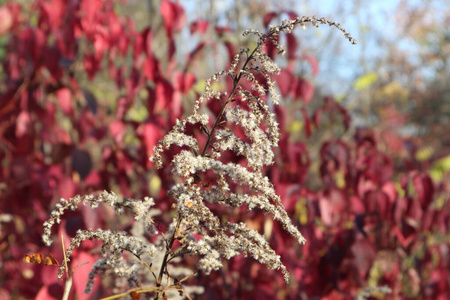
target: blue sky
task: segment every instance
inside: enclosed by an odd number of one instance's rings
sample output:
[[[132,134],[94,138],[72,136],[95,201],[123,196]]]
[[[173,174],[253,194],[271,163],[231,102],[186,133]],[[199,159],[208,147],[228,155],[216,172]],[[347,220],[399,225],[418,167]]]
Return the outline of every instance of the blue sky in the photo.
[[[343,38],[330,47],[340,47],[339,55],[333,49],[329,49],[320,59],[320,72],[316,79],[319,84],[326,82],[325,92],[336,95],[345,92],[352,87],[352,81],[359,76],[372,70],[364,70],[362,62],[366,62],[369,69],[371,58],[381,55],[383,50],[377,42],[381,31],[385,34],[391,34],[395,31],[394,18],[394,13],[400,1],[396,0],[359,1],[360,6],[356,9],[357,1],[344,1],[321,0],[317,1],[297,1],[293,10],[301,15],[325,17],[338,22],[358,40],[358,45],[353,45]],[[320,38],[328,33],[329,29],[325,26],[317,29],[312,28],[307,31],[301,31],[297,33],[300,43],[304,43],[303,38],[308,40],[309,51],[314,51],[314,47],[323,47],[324,40]],[[208,6],[209,1],[189,0],[183,2],[190,18],[198,17],[198,6],[204,3]],[[217,11],[228,10],[234,1],[228,0],[216,0],[214,4]],[[374,27],[380,29],[374,32],[370,30]],[[338,31],[334,30],[337,36],[341,36]],[[274,1],[274,7],[279,5]],[[354,13],[355,8],[359,13]]]

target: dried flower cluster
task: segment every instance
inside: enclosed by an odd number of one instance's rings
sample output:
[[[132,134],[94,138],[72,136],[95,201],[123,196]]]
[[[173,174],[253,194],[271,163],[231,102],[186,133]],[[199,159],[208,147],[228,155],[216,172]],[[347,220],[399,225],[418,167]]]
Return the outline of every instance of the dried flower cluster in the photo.
[[[102,253],[104,258],[95,264],[90,280],[91,284],[95,274],[111,269],[118,275],[128,277],[131,286],[136,285],[138,266],[124,261],[122,253],[126,251],[132,254],[152,272],[156,287],[161,287],[174,276],[168,267],[169,262],[187,253],[201,257],[197,266],[207,274],[222,267],[222,261],[242,253],[251,256],[271,269],[281,270],[287,282],[289,275],[279,256],[260,233],[241,222],[226,222],[209,208],[211,203],[233,208],[244,206],[249,210],[258,209],[271,216],[302,245],[306,240],[292,223],[269,179],[263,175],[263,167],[273,164],[274,156],[272,148],[277,146],[280,132],[272,108],[280,102],[271,75],[280,73],[280,69],[263,50],[264,44],[273,43],[281,54],[285,51],[277,42],[276,36],[283,32],[290,33],[296,25],[311,23],[316,26],[320,23],[338,27],[351,42],[355,43],[352,37],[338,24],[322,19],[304,17],[282,22],[281,26],[272,27],[264,34],[254,30],[247,30],[244,34],[255,34],[259,39],[254,50],[245,49],[235,56],[228,70],[216,73],[207,80],[205,90],[194,105],[192,114],[184,119],[178,120],[172,129],[158,144],[151,159],[158,168],[168,167],[163,158],[164,152],[172,146],[181,147],[170,163],[172,173],[181,179],[168,191],[174,200],[177,214],[167,232],[161,234],[161,245],[152,245],[138,238],[129,236],[124,232],[114,232],[110,230],[92,229],[80,231],[72,240],[67,255],[85,239],[98,239],[103,241]],[[143,220],[147,231],[156,232],[150,209],[154,202],[148,198],[143,201],[127,199],[121,201],[115,194],[104,192],[97,197],[91,196],[76,197],[69,200],[62,199],[51,216],[50,220],[44,224],[45,232],[43,238],[47,245],[51,243],[50,235],[52,226],[60,221],[60,217],[66,209],[75,209],[79,203],[88,203],[94,208],[100,203],[105,203],[119,212],[125,207],[132,210],[137,220]],[[155,272],[141,257],[146,253],[151,260],[157,251],[163,251],[160,270]],[[233,82],[229,91],[221,92],[213,89],[213,83],[223,79],[228,76]],[[220,105],[219,113],[212,119],[204,104],[209,101],[218,101]],[[187,133],[187,126],[196,127],[207,137],[203,144],[192,134]],[[223,154],[230,151],[243,159],[246,163],[228,161]],[[180,244],[176,250],[172,249],[176,239]],[[236,134],[240,130],[244,133],[245,139]],[[159,290],[156,297],[160,297],[166,292]],[[59,275],[63,274],[63,267]]]

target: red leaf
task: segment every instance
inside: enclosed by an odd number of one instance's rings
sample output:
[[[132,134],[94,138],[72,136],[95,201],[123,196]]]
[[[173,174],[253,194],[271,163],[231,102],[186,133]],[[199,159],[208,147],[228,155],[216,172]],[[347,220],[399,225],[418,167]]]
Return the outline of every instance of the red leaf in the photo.
[[[388,219],[390,218],[390,205],[389,200],[386,194],[380,191],[371,191],[367,193],[366,193],[364,201],[365,201],[368,209],[366,210],[369,212],[378,212],[381,217]]]
[[[419,201],[423,210],[427,209],[432,200],[434,191],[434,187],[433,183],[431,179],[428,175],[417,175],[413,178],[413,182],[417,195]]]
[[[298,14],[296,12],[292,11],[285,11],[285,13],[287,13],[289,17],[289,19],[293,20],[294,19],[298,17]]]
[[[294,35],[292,34],[288,34],[286,35],[287,43],[287,58],[290,59],[295,59],[296,55],[297,48],[298,44],[296,39]]]
[[[197,20],[193,22],[192,22],[190,26],[190,30],[191,34],[195,33],[196,32],[201,33],[205,33],[207,29],[209,26],[209,22],[205,20]]]
[[[350,206],[351,212],[355,214],[356,215],[366,212],[363,201],[358,197],[356,196],[354,196],[350,198]]]
[[[141,124],[138,128],[137,131],[140,137],[142,137],[144,146],[145,146],[147,155],[150,156],[153,152],[153,147],[156,146],[161,137],[160,130],[160,129],[156,124],[152,123],[143,123],[145,124]]]
[[[266,13],[263,18],[263,23],[265,28],[267,28],[270,23],[272,19],[278,15],[278,13],[274,12],[268,12],[270,13]]]
[[[287,117],[286,106],[282,105],[278,105],[274,107],[276,115],[277,115],[277,120],[279,120],[279,124],[280,130],[281,132],[285,132],[286,121]]]
[[[86,54],[84,60],[84,66],[88,74],[89,79],[92,80],[100,68],[101,63],[99,59],[93,54]]]
[[[58,81],[56,80],[60,80],[63,74],[61,67],[59,64],[59,62],[61,58],[61,54],[59,48],[55,46],[56,47],[47,48],[43,54],[44,58],[44,63],[45,67],[49,70],[53,80]],[[85,60],[85,67],[88,72],[93,72],[93,75],[89,74],[90,78],[91,80],[98,68],[98,64],[96,69],[95,67],[94,69],[94,65],[92,61],[86,62]]]
[[[125,97],[120,97],[117,102],[117,106],[116,117],[118,119],[123,119],[126,113],[131,106],[132,102],[127,98]]]
[[[196,55],[201,52],[205,45],[205,43],[199,43],[194,50],[193,50],[188,54],[187,58],[187,62],[190,64]]]
[[[159,80],[156,84],[156,105],[155,109],[158,111],[162,110],[167,109],[172,101],[174,90],[171,84],[167,80],[161,79],[163,80]]]
[[[91,171],[86,177],[83,182],[85,187],[93,188],[94,190],[100,188],[101,184],[102,184],[102,180],[104,180],[99,173],[100,172],[95,171]]]
[[[137,94],[141,85],[144,81],[144,79],[141,75],[141,74],[137,69],[136,67],[133,67],[130,73],[125,80],[125,85],[127,93],[126,95],[128,99],[132,100]]]
[[[236,48],[234,44],[228,41],[227,40],[224,44],[226,48],[227,52],[230,62],[232,61],[236,52],[235,48]]]
[[[297,98],[301,98],[304,104],[308,104],[312,99],[314,95],[314,86],[308,81],[303,79],[299,79],[296,90],[296,96]]]
[[[160,75],[159,74],[159,70],[158,61],[152,56],[148,57],[146,57],[143,64],[142,69],[146,77],[150,80],[155,80],[156,76]]]
[[[81,24],[84,30],[89,33],[93,33],[96,30],[97,26],[97,18],[99,18],[99,12],[100,12],[102,8],[103,2],[102,0],[83,0],[82,2],[81,0],[80,11],[82,12],[83,16],[84,17],[80,18]]]
[[[173,75],[173,77],[174,89],[181,92],[185,94],[190,90],[193,85],[195,81],[195,75],[191,73],[186,74],[180,71],[175,71]]]
[[[315,127],[318,128],[320,124],[321,119],[323,110],[324,109],[320,107],[320,108],[317,109],[314,113],[312,117]]]
[[[230,32],[232,31],[230,27],[228,26],[215,26],[215,30],[217,34],[218,34],[220,38],[221,37],[223,36],[225,32]]]
[[[341,104],[336,103],[336,108],[341,114],[344,120],[344,124],[345,130],[348,130],[350,126],[351,119],[349,114],[345,108],[340,105]]]
[[[175,40],[173,38],[169,38],[168,47],[168,55],[169,61],[172,61],[173,56],[175,53],[176,48],[175,44]]]
[[[71,93],[70,89],[66,87],[57,90],[55,93],[58,100],[58,103],[65,114],[69,116],[73,114],[74,110],[73,110]]]
[[[150,27],[147,27],[142,33],[141,35],[143,39],[142,50],[146,53],[148,57],[152,57],[153,56],[152,51],[152,41],[153,37],[152,32]]]
[[[305,133],[307,137],[310,137],[311,133],[311,123],[306,110],[303,106],[301,109],[301,111],[304,121],[304,125]]]
[[[95,56],[97,60],[101,60],[106,50],[107,51],[109,47],[109,45],[107,39],[103,35],[99,34],[96,34],[93,40],[93,43],[95,52]]]
[[[276,47],[272,42],[267,42],[264,47],[267,54],[271,59],[274,59],[277,52],[278,51]],[[273,37],[274,42],[279,42],[279,35]]]
[[[165,0],[161,4],[160,9],[164,22],[166,33],[169,36],[181,30],[184,26],[186,22],[186,17],[184,9],[179,3]]]
[[[294,76],[293,75],[290,71],[286,69],[282,69],[279,75],[278,76],[277,81],[280,91],[282,97],[286,97],[292,89],[293,87]]]
[[[42,18],[41,22],[45,22],[47,26],[49,26],[52,31],[56,31],[60,27],[63,20],[63,16],[66,6],[63,0],[53,0],[51,1],[40,1],[41,9]]]

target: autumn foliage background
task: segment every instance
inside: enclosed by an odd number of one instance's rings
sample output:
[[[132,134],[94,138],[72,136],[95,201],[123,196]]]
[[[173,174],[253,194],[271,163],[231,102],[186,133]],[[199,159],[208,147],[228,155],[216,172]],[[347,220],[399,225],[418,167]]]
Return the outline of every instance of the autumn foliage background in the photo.
[[[397,22],[399,29],[421,49],[413,59],[384,39],[387,55],[371,63],[378,65],[347,85],[353,88],[344,95],[327,95],[322,82],[314,80],[321,69],[321,59],[305,40],[305,30],[281,38],[287,46],[287,56],[278,60],[283,69],[277,80],[284,104],[276,109],[283,134],[275,165],[266,170],[292,219],[309,241],[301,248],[270,219],[257,212],[236,211],[234,217],[265,234],[292,274],[291,284],[285,285],[281,274],[268,270],[251,259],[240,256],[227,262],[223,270],[193,278],[190,283],[205,286],[205,292],[199,299],[295,299],[318,297],[324,299],[350,299],[369,286],[387,286],[392,289],[391,299],[450,299],[449,266],[450,224],[450,138],[448,70],[449,38],[448,28],[438,26],[425,17],[436,13],[432,5],[420,8],[409,5],[399,6]],[[211,19],[191,19],[181,1],[149,1],[144,18],[136,2],[91,0],[38,0],[34,1],[6,1],[0,8],[0,269],[0,299],[61,299],[64,284],[56,279],[57,268],[22,262],[23,255],[31,253],[52,253],[61,262],[61,244],[56,243],[52,249],[45,248],[41,240],[42,224],[58,199],[105,190],[134,198],[155,197],[158,208],[165,212],[158,220],[163,224],[170,219],[171,199],[165,193],[174,181],[166,169],[156,170],[148,159],[156,143],[191,106],[204,87],[203,80],[212,73],[226,67],[239,48],[252,48],[254,41],[240,38],[240,30],[248,26],[264,28],[283,19],[297,17],[297,11],[273,10],[262,1],[249,1],[247,17],[241,16],[238,2],[234,14],[228,15],[230,26],[222,26]],[[95,299],[115,293],[115,281],[106,276],[97,282],[93,294],[83,294],[90,266],[98,256],[96,242],[87,242],[75,254],[72,265],[75,269],[72,299]],[[77,229],[105,227],[130,230],[133,220],[125,216],[117,220],[108,209],[82,209],[67,216],[59,227],[58,235],[73,236]],[[450,13],[441,11],[437,23],[450,22]],[[346,25],[344,15],[337,14],[330,18]],[[276,58],[275,49],[267,48],[270,57]],[[211,114],[217,114],[217,107],[210,105]],[[189,257],[185,264],[192,265],[196,261]],[[327,74],[327,80],[333,81],[333,74]],[[342,36],[331,30],[330,35]]]

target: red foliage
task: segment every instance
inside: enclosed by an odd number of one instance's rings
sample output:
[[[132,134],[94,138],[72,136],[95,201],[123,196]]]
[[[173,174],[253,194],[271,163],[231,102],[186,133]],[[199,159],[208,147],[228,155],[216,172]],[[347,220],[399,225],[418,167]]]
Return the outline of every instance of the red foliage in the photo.
[[[132,21],[115,13],[113,1],[89,0],[36,0],[32,5],[37,24],[30,23],[18,3],[9,3],[0,7],[0,36],[7,36],[6,53],[1,58],[5,79],[0,85],[0,158],[3,167],[0,172],[0,216],[11,216],[14,221],[1,221],[0,244],[0,262],[2,266],[0,297],[11,298],[61,299],[63,284],[57,281],[55,269],[22,263],[22,257],[28,253],[49,253],[41,242],[42,224],[58,198],[104,190],[115,190],[126,196],[142,197],[156,192],[158,206],[165,211],[172,205],[165,191],[174,183],[166,169],[155,173],[162,181],[160,191],[150,191],[148,174],[152,167],[148,157],[156,143],[183,113],[182,98],[191,93],[197,76],[189,67],[205,47],[216,46],[200,42],[181,64],[175,60],[176,46],[174,36],[186,26],[186,15],[180,2],[162,1],[160,9],[168,42],[167,65],[154,54],[152,28],[137,31]],[[391,287],[395,298],[449,299],[448,250],[450,188],[446,183],[435,184],[425,172],[411,169],[401,173],[392,159],[380,149],[377,133],[369,129],[357,129],[352,141],[338,138],[326,140],[321,146],[317,162],[311,162],[311,150],[306,142],[299,142],[295,132],[282,137],[276,163],[267,173],[282,198],[287,209],[308,240],[305,246],[299,248],[277,224],[256,213],[242,212],[232,218],[240,218],[270,236],[271,243],[294,276],[287,287],[279,274],[243,256],[230,260],[224,269],[209,276],[200,275],[193,280],[207,288],[202,298],[297,299],[301,298],[346,299],[353,297],[370,282]],[[319,99],[311,82],[294,74],[292,63],[302,57],[310,63],[313,77],[318,73],[318,63],[312,55],[298,55],[298,42],[292,34],[287,37],[288,67],[282,69],[279,81],[280,95],[300,100],[297,111],[303,116],[305,134],[310,137],[324,124],[324,113],[336,124],[336,116],[342,119],[344,131],[350,127],[350,114],[331,97],[326,97],[314,110],[308,105]],[[83,210],[80,214],[69,214],[58,231],[69,237],[79,228],[107,226],[111,221],[110,212]],[[103,75],[119,90],[112,109],[78,75],[84,73],[91,81]],[[78,300],[110,295],[109,287],[95,286],[92,297],[82,293],[90,267],[86,265],[76,270],[74,286]],[[145,107],[148,117],[143,121],[134,121],[127,116],[142,91],[146,91]],[[95,262],[94,243],[87,243],[75,253],[73,265]],[[236,47],[222,37],[230,28],[217,26],[216,35],[231,57]],[[204,34],[209,24],[203,20],[190,25],[190,34]],[[317,188],[309,189],[306,182],[314,167],[318,168]],[[276,108],[284,132],[287,108]],[[263,17],[266,27],[279,13],[272,13]],[[277,56],[274,48],[266,47],[270,57]],[[131,65],[118,64],[119,59],[130,59]],[[137,140],[133,146],[128,145],[130,139]],[[285,12],[292,18],[296,14]]]

